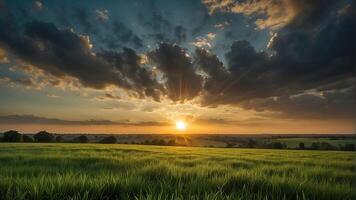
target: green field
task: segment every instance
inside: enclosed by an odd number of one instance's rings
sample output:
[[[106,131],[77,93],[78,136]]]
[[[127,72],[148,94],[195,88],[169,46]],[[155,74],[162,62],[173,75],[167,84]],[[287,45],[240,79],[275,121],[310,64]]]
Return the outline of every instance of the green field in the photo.
[[[77,144],[16,144],[0,143],[0,199],[183,199],[275,199],[321,199],[344,200],[356,198],[356,189],[355,152],[282,150],[238,149],[187,147],[174,147],[127,145]]]

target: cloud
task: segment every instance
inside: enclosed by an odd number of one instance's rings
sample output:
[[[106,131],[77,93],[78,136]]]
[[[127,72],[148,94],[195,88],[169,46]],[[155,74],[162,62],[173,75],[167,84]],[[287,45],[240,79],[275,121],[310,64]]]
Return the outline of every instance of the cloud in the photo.
[[[7,54],[4,49],[0,48],[0,64],[3,63],[8,63],[8,61]]]
[[[195,46],[200,48],[204,48],[208,49],[212,48],[212,44],[211,44],[212,42],[215,38],[216,34],[212,33],[208,33],[205,37],[200,37],[202,36],[197,37],[195,42],[191,43]]]
[[[107,60],[111,65],[115,67],[115,69],[119,70],[123,76],[128,78],[131,80],[131,84],[132,90],[136,91],[142,97],[148,96],[153,97],[156,101],[160,101],[161,90],[162,92],[163,88],[157,81],[157,80],[152,77],[147,69],[140,66],[141,59],[139,55],[137,55],[135,51],[131,49],[125,48],[122,53],[109,52],[105,52],[100,55]]]
[[[88,12],[86,9],[82,8],[76,8],[72,16],[73,18],[77,20],[80,25],[81,25],[86,33],[90,33],[95,32],[97,31],[92,23],[92,17]]]
[[[157,65],[157,69],[162,72],[165,80],[165,85],[167,96],[174,101],[181,101],[188,100],[192,99],[198,95],[201,91],[202,77],[196,73],[196,71],[192,63],[192,59],[188,56],[186,51],[179,46],[166,43],[161,43],[157,49],[149,53],[148,55],[152,62]]]
[[[204,118],[200,117],[200,118],[195,119],[194,123],[205,125],[225,125],[230,126],[228,125],[237,126],[245,126],[249,127],[254,126],[265,126],[266,124],[270,124],[269,120],[265,118],[259,118],[261,117],[255,118],[250,118],[239,120],[235,120],[220,118]]]
[[[109,18],[109,11],[106,9],[98,9],[96,10],[95,11],[95,12],[97,19],[103,22],[107,21]]]
[[[314,1],[302,0],[248,0],[244,1],[234,0],[203,0],[202,2],[206,5],[211,15],[217,12],[229,12],[241,14],[255,19],[255,23],[258,28],[262,29],[269,28],[274,29],[278,29],[283,27],[289,24],[294,21],[295,22],[297,17],[301,20],[305,21],[304,17],[314,20],[318,19],[321,16],[325,13],[329,12],[328,9],[331,8],[335,1],[329,0],[318,0]],[[313,19],[308,16],[313,16]]]
[[[167,124],[162,122],[144,121],[132,122],[128,120],[117,121],[105,120],[84,120],[82,121],[68,120],[53,118],[51,118],[41,117],[33,115],[8,115],[6,116],[0,116],[0,124],[8,124],[6,125],[15,124],[32,124],[53,125],[110,125],[131,126],[162,126]]]
[[[104,52],[94,53],[88,36],[79,35],[69,29],[58,29],[53,23],[46,23],[39,21],[33,21],[29,23],[25,23],[22,27],[18,27],[16,23],[10,18],[4,17],[0,17],[0,46],[9,51],[24,62],[29,63],[41,69],[51,75],[63,79],[67,77],[72,77],[78,80],[83,86],[98,89],[102,89],[108,86],[113,85],[127,90],[136,93],[141,97],[149,96],[154,98],[155,100],[159,100],[159,91],[162,86],[152,78],[149,71],[139,65],[141,59],[133,50],[125,48],[122,53],[114,52]]]
[[[274,112],[267,115],[274,118],[290,119],[289,118],[295,119],[297,118],[304,119],[306,118],[311,119],[339,119],[354,120],[356,111],[355,106],[355,97],[356,91],[354,86],[343,90],[309,93],[305,93],[296,95],[271,98],[257,99],[246,101],[240,104],[241,107],[248,109],[254,109],[261,112],[266,111],[272,111]]]
[[[355,46],[355,31],[353,23],[355,13],[350,11],[341,15],[330,16],[327,21],[320,18],[318,22],[315,18],[309,21],[305,18],[306,22],[294,21],[278,31],[278,35],[274,35],[269,45],[271,53],[256,51],[248,41],[235,41],[225,56],[227,66],[223,65],[216,56],[206,50],[198,49],[196,53],[197,59],[196,64],[207,74],[203,86],[203,105],[216,106],[223,104],[234,104],[248,109],[277,111],[292,116],[300,116],[311,117],[317,115],[314,113],[324,113],[323,110],[328,111],[336,117],[352,117],[349,113],[351,102],[345,103],[346,110],[334,98],[336,94],[340,94],[340,101],[347,97],[340,91],[351,87],[355,83],[354,74],[355,60],[354,62]],[[316,90],[325,94],[323,97],[306,95],[305,91]],[[302,107],[306,106],[308,111],[297,113]],[[319,26],[323,21],[323,27]],[[353,5],[351,10],[355,9]],[[280,107],[277,105],[286,105]]]
[[[104,41],[110,49],[114,49],[123,45],[133,45],[131,46],[138,49],[143,47],[143,42],[141,38],[137,35],[130,29],[121,22],[117,20],[114,20],[111,25],[110,29],[112,33],[112,35],[108,36]]]
[[[43,85],[40,84],[35,81],[34,79],[30,78],[20,78],[2,77],[0,75],[0,83],[5,83],[11,86],[19,86],[17,85],[24,86],[26,88],[38,89],[38,90],[43,88]]]
[[[35,2],[34,0],[33,7],[34,9],[38,11],[42,10],[44,6],[43,5],[42,1],[36,0]]]
[[[179,25],[175,27],[174,32],[176,38],[178,43],[184,42],[187,38],[186,29],[182,26]]]

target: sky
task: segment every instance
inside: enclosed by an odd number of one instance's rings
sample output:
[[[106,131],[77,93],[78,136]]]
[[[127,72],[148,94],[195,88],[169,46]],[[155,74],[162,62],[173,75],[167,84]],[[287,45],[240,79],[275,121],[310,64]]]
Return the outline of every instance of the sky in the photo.
[[[180,133],[250,134],[269,133],[279,134],[306,133],[355,133],[355,25],[355,1],[347,0],[169,0],[111,0],[106,1],[38,0],[0,0],[0,131],[15,129],[25,133],[43,130],[60,133]],[[186,123],[186,128],[183,132],[175,127],[177,120]]]

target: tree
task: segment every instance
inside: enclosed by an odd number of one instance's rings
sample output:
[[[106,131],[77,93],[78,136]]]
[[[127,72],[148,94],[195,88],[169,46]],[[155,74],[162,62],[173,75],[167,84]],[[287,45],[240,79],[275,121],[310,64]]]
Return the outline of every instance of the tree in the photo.
[[[116,137],[112,136],[110,136],[103,138],[100,142],[100,143],[109,144],[115,144],[117,141]]]
[[[305,144],[302,142],[299,143],[299,148],[301,149],[305,149]]]
[[[5,142],[21,142],[22,140],[22,134],[18,133],[18,131],[17,131],[12,130],[8,131],[4,133],[3,132],[3,137],[2,141]]]
[[[316,150],[320,149],[320,143],[318,142],[312,142],[311,147],[312,149]]]
[[[176,141],[173,139],[172,139],[168,141],[167,144],[169,146],[173,146],[177,145]]]
[[[63,142],[64,141],[63,137],[59,135],[60,136],[56,136],[55,141],[58,142]]]
[[[230,148],[234,147],[235,144],[227,142],[225,148]]]
[[[340,148],[342,149],[340,150],[349,151],[356,151],[355,144],[346,144]]]
[[[31,136],[25,135],[23,135],[22,138],[23,138],[23,142],[34,142],[34,140]]]
[[[274,142],[273,144],[272,142],[272,148],[277,149],[281,149],[286,148],[286,145],[282,143],[278,142]]]
[[[77,137],[73,140],[80,143],[88,143],[89,141],[88,137],[84,135],[82,135]]]
[[[247,143],[247,147],[249,148],[253,148],[257,146],[257,141],[253,139],[249,139]]]
[[[34,138],[36,142],[52,142],[54,141],[54,137],[53,134],[49,133],[45,131],[42,131],[38,132],[38,133],[34,135]]]

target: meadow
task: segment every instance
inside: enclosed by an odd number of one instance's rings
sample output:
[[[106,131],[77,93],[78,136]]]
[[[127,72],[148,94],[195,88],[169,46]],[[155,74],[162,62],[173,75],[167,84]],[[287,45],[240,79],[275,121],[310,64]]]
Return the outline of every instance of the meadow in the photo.
[[[0,199],[183,199],[264,199],[324,199],[341,200],[356,199],[356,189],[355,152],[294,150],[216,148],[158,146],[114,144],[68,144],[20,143],[16,144],[0,143]]]

